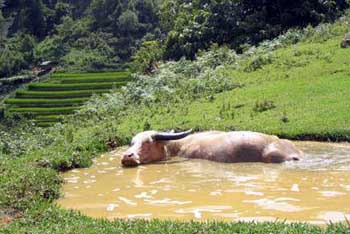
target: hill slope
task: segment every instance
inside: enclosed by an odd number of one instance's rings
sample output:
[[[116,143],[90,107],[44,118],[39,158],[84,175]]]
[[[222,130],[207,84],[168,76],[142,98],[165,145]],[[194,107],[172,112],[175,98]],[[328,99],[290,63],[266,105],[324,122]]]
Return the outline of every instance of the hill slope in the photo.
[[[214,100],[203,99],[192,102],[185,106],[173,108],[167,113],[163,113],[156,105],[145,111],[153,114],[147,120],[154,129],[181,128],[237,130],[252,130],[275,134],[291,138],[303,138],[343,140],[350,140],[350,116],[348,112],[350,104],[350,94],[347,89],[350,85],[350,49],[343,49],[338,46],[342,38],[339,36],[325,42],[319,43],[304,42],[288,48],[280,49],[272,53],[270,62],[253,72],[244,71],[245,61],[241,65],[242,69],[237,70],[227,69],[226,71],[230,78],[239,83],[241,88],[215,95]],[[132,128],[137,129],[137,125],[140,121],[139,116],[135,114],[133,120],[128,119],[123,122],[121,128],[128,129]]]

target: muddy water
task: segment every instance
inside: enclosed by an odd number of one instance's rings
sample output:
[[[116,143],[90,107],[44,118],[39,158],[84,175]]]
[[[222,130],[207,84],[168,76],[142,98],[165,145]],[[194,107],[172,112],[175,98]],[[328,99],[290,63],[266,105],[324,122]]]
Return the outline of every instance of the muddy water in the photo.
[[[118,218],[157,218],[164,219],[197,220],[216,219],[234,221],[269,220],[306,221],[317,224],[323,224],[331,220],[335,222],[350,219],[350,145],[308,142],[295,142],[307,155],[300,161],[276,165],[257,163],[231,164],[216,163],[203,160],[185,160],[181,158],[176,158],[168,162],[125,169],[120,166],[120,151],[103,155],[95,161],[94,165],[87,169],[75,170],[62,174],[66,182],[63,188],[65,196],[57,202],[62,206],[79,210],[86,215],[111,219]]]

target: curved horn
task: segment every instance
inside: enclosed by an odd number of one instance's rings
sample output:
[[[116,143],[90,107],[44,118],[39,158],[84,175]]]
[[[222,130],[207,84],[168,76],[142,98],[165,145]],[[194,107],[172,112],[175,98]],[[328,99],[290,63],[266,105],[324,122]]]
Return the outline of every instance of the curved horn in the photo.
[[[157,141],[161,141],[176,140],[181,139],[191,134],[193,130],[191,129],[189,130],[184,132],[174,133],[157,133],[152,136],[152,139]]]

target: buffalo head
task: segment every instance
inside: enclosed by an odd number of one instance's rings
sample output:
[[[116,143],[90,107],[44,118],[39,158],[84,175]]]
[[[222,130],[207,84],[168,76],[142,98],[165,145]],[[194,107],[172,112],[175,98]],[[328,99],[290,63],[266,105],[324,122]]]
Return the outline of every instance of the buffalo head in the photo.
[[[121,161],[122,165],[128,167],[132,166],[136,166],[157,161],[165,160],[167,154],[165,147],[165,143],[172,140],[178,140],[184,138],[192,133],[192,130],[178,133],[169,133],[153,131],[148,131],[142,132],[136,135],[131,141],[130,146],[124,154]]]

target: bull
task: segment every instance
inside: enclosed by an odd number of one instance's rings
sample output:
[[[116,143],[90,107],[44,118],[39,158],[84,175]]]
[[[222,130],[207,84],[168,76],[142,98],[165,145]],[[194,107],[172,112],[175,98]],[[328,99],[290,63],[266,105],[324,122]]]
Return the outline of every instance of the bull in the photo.
[[[297,149],[291,141],[278,138],[277,136],[254,132],[246,131],[223,132],[219,131],[210,131],[192,134],[192,130],[178,133],[169,133],[153,131],[148,131],[142,132],[133,137],[129,147],[123,155],[121,162],[124,167],[135,166],[165,160],[173,156],[178,156],[193,159],[204,159],[219,162],[229,163],[246,162],[280,163],[293,160],[299,160],[304,153]]]

